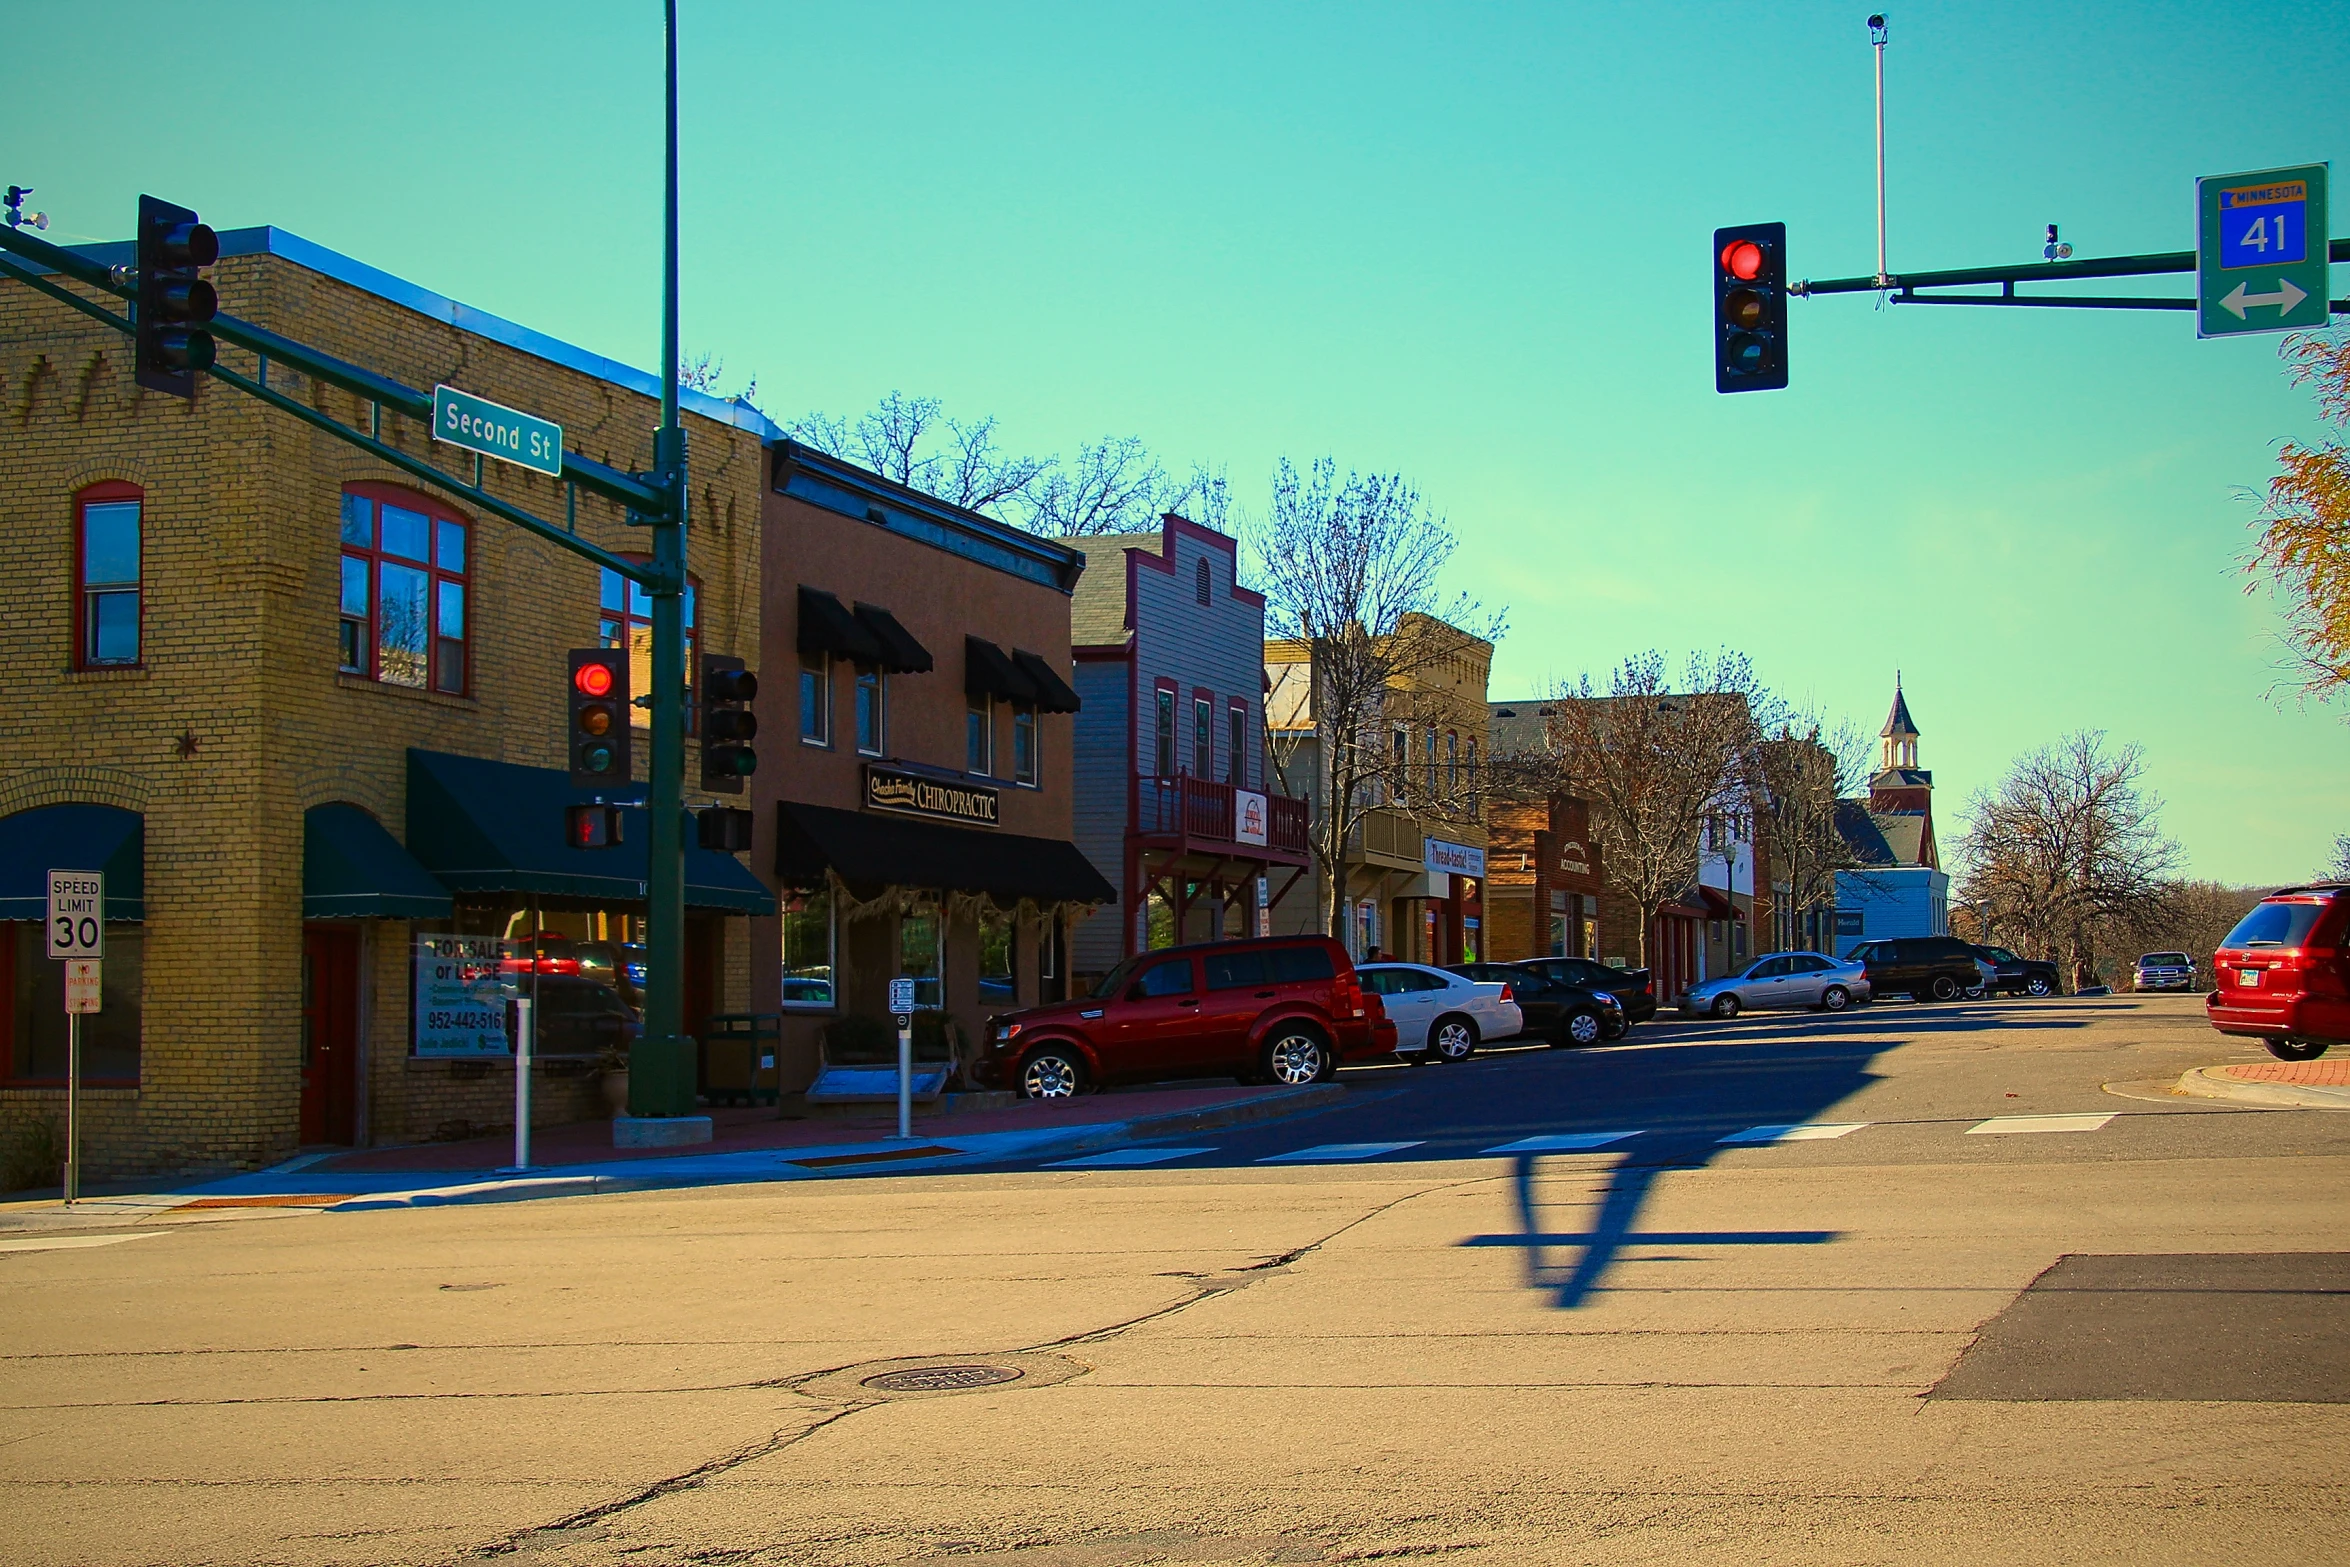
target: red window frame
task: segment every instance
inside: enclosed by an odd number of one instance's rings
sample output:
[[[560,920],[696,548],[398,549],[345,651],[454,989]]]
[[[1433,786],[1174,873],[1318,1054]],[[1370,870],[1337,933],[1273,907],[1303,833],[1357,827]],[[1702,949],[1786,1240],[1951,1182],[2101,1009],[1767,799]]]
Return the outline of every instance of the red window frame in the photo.
[[[105,479],[81,488],[73,497],[72,554],[71,571],[73,584],[71,612],[73,647],[71,666],[76,669],[141,668],[144,657],[144,590],[145,524],[143,487],[126,481]],[[128,501],[140,504],[140,565],[131,590],[137,601],[136,653],[128,660],[99,660],[92,656],[88,607],[91,591],[86,580],[86,512],[92,504],[117,504]],[[122,591],[118,584],[104,585],[113,591]]]
[[[471,633],[474,617],[472,567],[479,534],[469,517],[428,495],[396,485],[360,480],[342,486],[338,563],[338,670],[383,684],[462,697],[472,694]],[[382,602],[381,576],[384,565],[421,572],[425,576],[427,623],[422,683],[385,678],[379,613]],[[427,517],[426,560],[390,553],[383,548],[382,508],[387,504]],[[352,610],[349,588],[350,564],[365,563],[364,613]],[[460,634],[453,638],[442,635],[447,589],[456,589]],[[366,502],[367,530],[364,544],[352,537],[352,502]],[[456,568],[445,565],[445,527],[459,529]],[[351,643],[353,627],[357,629],[358,655],[354,660]],[[447,660],[453,656],[456,667],[451,681]]]
[[[1244,699],[1230,699],[1227,704],[1227,741],[1233,754],[1227,759],[1227,781],[1240,788],[1251,788],[1249,753],[1252,748],[1247,744],[1249,729],[1248,720],[1249,706]]]
[[[1172,679],[1156,678],[1152,687],[1152,712],[1153,776],[1164,778],[1175,776],[1179,759],[1179,720],[1176,713],[1178,685]]]
[[[599,574],[598,641],[601,646],[630,651],[631,692],[640,695],[651,691],[650,654],[651,629],[649,599],[640,586],[606,567]],[[689,574],[683,599],[683,622],[686,642],[685,663],[688,687],[684,732],[689,738],[698,734],[698,705],[693,698],[699,687],[700,640],[697,624],[698,601],[701,585],[698,578]],[[646,650],[641,671],[635,650],[629,646],[631,628],[643,627]],[[638,706],[631,711],[632,727],[650,729],[650,712]],[[649,556],[633,554],[621,557],[636,563],[649,563]]]
[[[1209,689],[1195,686],[1191,693],[1190,732],[1188,742],[1192,774],[1206,782],[1215,779],[1215,697]]]

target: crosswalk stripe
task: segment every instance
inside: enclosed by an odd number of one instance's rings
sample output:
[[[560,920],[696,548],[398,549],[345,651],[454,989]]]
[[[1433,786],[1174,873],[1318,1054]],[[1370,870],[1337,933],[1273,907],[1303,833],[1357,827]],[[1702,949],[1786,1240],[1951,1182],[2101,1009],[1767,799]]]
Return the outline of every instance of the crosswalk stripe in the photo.
[[[1753,1145],[1840,1138],[1872,1123],[1798,1123],[1794,1124],[1755,1126],[1719,1139],[1720,1145]]]
[[[1358,1160],[1371,1158],[1421,1145],[1422,1140],[1340,1143],[1325,1144],[1264,1157],[1255,1162],[1304,1162]]]
[[[1115,1149],[1065,1160],[1049,1162],[1044,1168],[1107,1168],[1143,1166],[1214,1152],[1214,1148],[1200,1147],[1181,1148],[1135,1148]]]
[[[1483,1150],[1488,1155],[1515,1153],[1590,1151],[1618,1141],[1641,1135],[1640,1129],[1614,1131],[1536,1135]]]
[[[2115,1112],[2063,1115],[2017,1115],[1993,1117],[1968,1128],[1967,1135],[2038,1133],[2089,1132],[2100,1129],[2114,1118]]]

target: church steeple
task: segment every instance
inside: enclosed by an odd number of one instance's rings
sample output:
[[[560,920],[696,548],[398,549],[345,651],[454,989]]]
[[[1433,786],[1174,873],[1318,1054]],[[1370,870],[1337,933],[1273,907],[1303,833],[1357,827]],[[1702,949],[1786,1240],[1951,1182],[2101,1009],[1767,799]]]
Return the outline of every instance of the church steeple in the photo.
[[[1881,732],[1881,768],[1886,771],[1901,770],[1915,770],[1918,766],[1918,731],[1907,707],[1898,671],[1896,689],[1888,718]]]

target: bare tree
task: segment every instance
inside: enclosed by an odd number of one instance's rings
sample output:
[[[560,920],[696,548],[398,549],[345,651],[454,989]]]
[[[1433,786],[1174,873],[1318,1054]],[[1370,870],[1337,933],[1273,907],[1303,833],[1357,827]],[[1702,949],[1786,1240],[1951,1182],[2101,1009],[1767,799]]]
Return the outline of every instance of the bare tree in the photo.
[[[1696,881],[1711,824],[1726,816],[1746,823],[1766,786],[1761,744],[1779,710],[1745,655],[1725,649],[1712,655],[1692,654],[1677,687],[1664,654],[1654,650],[1626,659],[1611,672],[1604,690],[1588,674],[1557,687],[1547,703],[1546,758],[1556,790],[1586,800],[1609,887],[1640,909],[1640,962],[1647,965],[1648,925],[1658,909]]]
[[[1058,464],[1022,497],[1026,523],[1034,532],[1057,536],[1142,532],[1158,527],[1167,482],[1165,472],[1138,436],[1106,437],[1081,449],[1074,463]]]
[[[2286,442],[2279,451],[2280,472],[2270,481],[2259,521],[2260,537],[2245,570],[2256,579],[2265,578],[2285,606],[2287,628],[2284,637],[2303,696],[2326,699],[2350,688],[2350,446],[2338,433],[2350,426],[2350,334],[2293,333],[2280,345],[2294,383],[2314,386],[2321,416],[2338,434],[2311,444]]]
[[[2333,846],[2332,863],[2319,872],[2320,879],[2339,880],[2350,880],[2350,832],[2337,836]]]
[[[708,351],[684,354],[678,373],[679,386],[684,389],[719,395],[719,385],[724,373],[723,357]],[[730,396],[728,400],[754,406],[758,388],[758,380],[755,372],[745,383],[742,389]]]
[[[2183,880],[2166,883],[2158,898],[2150,899],[2124,916],[2099,921],[2095,933],[2096,948],[2121,956],[2158,951],[2181,951],[2205,967],[2226,935],[2263,896],[2264,888],[2230,886],[2211,881]]]
[[[1859,866],[1860,860],[1839,824],[1847,799],[1861,791],[1868,775],[1866,741],[1847,719],[1826,726],[1818,714],[1806,712],[1783,719],[1775,736],[1756,746],[1757,832],[1775,882],[1784,887],[1794,940],[1805,941],[1811,915],[1837,908],[1840,887],[1838,873]]]
[[[1994,790],[1975,794],[1957,853],[1965,869],[1962,891],[1988,928],[2019,949],[2066,960],[2077,985],[2095,970],[2099,930],[2159,915],[2180,850],[2158,827],[2160,800],[2143,788],[2143,751],[2135,743],[2109,748],[2104,733],[2085,729],[2016,760]]]
[[[1291,711],[1305,721],[1275,733],[1277,777],[1295,777],[1298,750],[1310,740],[1316,754],[1310,790],[1313,847],[1326,876],[1320,889],[1322,928],[1341,938],[1357,834],[1367,813],[1387,803],[1452,814],[1470,807],[1480,786],[1474,766],[1464,774],[1399,755],[1386,734],[1395,720],[1419,729],[1442,698],[1437,678],[1444,665],[1498,639],[1507,627],[1504,613],[1488,613],[1465,593],[1441,602],[1437,580],[1457,545],[1447,523],[1401,475],[1341,473],[1327,456],[1301,474],[1286,458],[1276,465],[1268,510],[1252,541],[1267,599],[1269,635],[1302,648],[1308,690],[1291,698]]]
[[[973,510],[999,515],[1005,506],[1021,501],[1036,480],[1052,466],[1049,461],[1003,453],[995,444],[996,420],[992,417],[966,423],[944,416],[942,400],[931,397],[909,397],[896,389],[853,422],[815,411],[786,426],[788,433],[808,446],[857,463],[893,481]]]

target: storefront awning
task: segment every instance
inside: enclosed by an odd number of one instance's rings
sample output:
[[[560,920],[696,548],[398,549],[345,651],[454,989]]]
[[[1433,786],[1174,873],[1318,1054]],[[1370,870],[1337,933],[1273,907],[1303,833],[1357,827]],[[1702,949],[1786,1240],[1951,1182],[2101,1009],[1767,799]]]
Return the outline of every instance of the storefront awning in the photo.
[[[881,647],[880,667],[889,673],[925,673],[934,669],[934,660],[930,652],[900,624],[887,609],[860,601],[854,605],[855,618]]]
[[[1036,705],[1041,712],[1074,713],[1080,710],[1081,703],[1077,694],[1050,664],[1040,656],[1027,650],[1015,649],[1011,656],[1016,667],[1037,689]]]
[[[998,646],[980,637],[966,635],[965,686],[967,695],[1001,697],[1016,703],[1031,704],[1036,703],[1038,692],[1032,682]]]
[[[511,892],[616,902],[644,900],[649,830],[641,807],[624,810],[622,845],[607,849],[575,849],[564,838],[564,807],[590,801],[590,792],[573,788],[562,771],[412,749],[408,753],[407,843],[417,862],[453,894]],[[685,903],[690,907],[753,914],[773,913],[775,901],[734,856],[688,847],[685,857]]]
[[[784,802],[778,805],[776,871],[785,883],[814,884],[828,870],[865,896],[887,886],[984,893],[1003,906],[1025,898],[1041,903],[1068,902],[1103,904],[1115,902],[1115,891],[1082,852],[1067,841],[901,820],[850,810]]]
[[[802,585],[797,594],[797,651],[806,654],[831,654],[861,665],[872,666],[879,662],[882,650],[877,640],[832,593]]]
[[[435,880],[375,817],[356,805],[338,802],[313,806],[304,815],[303,915],[305,919],[370,918],[443,918],[453,911],[448,890]]]
[[[0,818],[0,919],[42,921],[47,915],[48,872],[52,869],[95,870],[104,873],[107,920],[144,920],[143,856],[145,827],[140,813],[103,805],[74,803],[38,807]]]

